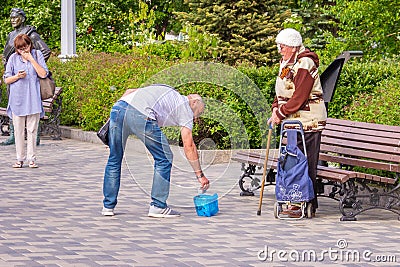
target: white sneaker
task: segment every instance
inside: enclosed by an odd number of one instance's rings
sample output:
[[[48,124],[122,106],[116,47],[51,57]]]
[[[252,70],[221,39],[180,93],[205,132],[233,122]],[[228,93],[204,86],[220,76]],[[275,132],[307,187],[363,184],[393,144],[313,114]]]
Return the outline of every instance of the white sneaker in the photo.
[[[112,216],[116,215],[114,213],[114,209],[110,209],[103,207],[101,214],[104,216]]]
[[[173,217],[179,217],[181,214],[179,212],[175,211],[168,207],[164,208],[161,208],[151,205],[149,209],[148,217],[164,218]]]

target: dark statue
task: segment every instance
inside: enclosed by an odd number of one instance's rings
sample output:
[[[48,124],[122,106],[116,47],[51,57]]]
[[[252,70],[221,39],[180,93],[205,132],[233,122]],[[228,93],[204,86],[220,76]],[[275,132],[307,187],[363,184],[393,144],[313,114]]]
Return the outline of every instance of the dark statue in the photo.
[[[9,58],[15,51],[14,45],[14,41],[15,37],[19,34],[27,34],[31,39],[33,43],[34,48],[41,51],[46,61],[50,57],[51,51],[44,41],[40,37],[40,36],[37,32],[35,27],[29,25],[25,25],[26,17],[25,13],[22,9],[18,8],[11,8],[10,20],[11,24],[14,29],[13,31],[9,33],[6,42],[3,53],[3,62],[4,66],[5,66]]]

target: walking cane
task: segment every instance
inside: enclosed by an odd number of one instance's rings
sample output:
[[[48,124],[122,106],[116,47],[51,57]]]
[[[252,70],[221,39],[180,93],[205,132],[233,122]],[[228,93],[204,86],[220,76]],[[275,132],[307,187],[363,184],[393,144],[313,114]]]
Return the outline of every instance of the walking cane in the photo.
[[[263,172],[262,181],[260,195],[259,204],[258,208],[257,215],[261,215],[261,211],[263,195],[265,182],[267,170],[267,166],[269,154],[270,145],[271,141],[272,129],[272,122],[269,126],[268,136],[267,141],[266,154],[263,169],[264,167]]]

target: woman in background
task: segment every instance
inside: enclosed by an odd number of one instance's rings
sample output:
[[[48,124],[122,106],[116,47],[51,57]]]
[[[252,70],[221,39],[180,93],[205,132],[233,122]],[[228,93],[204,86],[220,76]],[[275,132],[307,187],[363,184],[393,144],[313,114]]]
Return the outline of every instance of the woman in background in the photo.
[[[28,35],[24,34],[18,34],[14,40],[15,53],[11,55],[6,65],[6,69],[4,75],[4,80],[10,87],[9,99],[7,109],[8,116],[13,120],[14,126],[15,141],[17,161],[12,167],[17,168],[22,168],[24,160],[28,160],[30,168],[37,168],[36,159],[36,137],[40,118],[44,116],[44,110],[42,104],[40,93],[40,86],[39,77],[44,79],[48,74],[48,69],[43,55],[40,51],[33,48],[32,41]],[[27,133],[27,151],[25,155],[24,139],[25,135],[25,124]]]

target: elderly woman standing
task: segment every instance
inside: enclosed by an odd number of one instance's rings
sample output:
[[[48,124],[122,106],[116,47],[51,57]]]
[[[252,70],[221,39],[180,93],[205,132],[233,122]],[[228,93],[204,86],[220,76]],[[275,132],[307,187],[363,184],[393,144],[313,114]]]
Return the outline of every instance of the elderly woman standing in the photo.
[[[288,28],[283,30],[277,35],[276,40],[279,52],[281,55],[279,74],[277,78],[275,88],[276,92],[276,96],[272,106],[272,115],[268,122],[274,124],[279,124],[284,120],[299,120],[303,125],[309,171],[309,175],[313,183],[315,193],[316,192],[316,184],[317,168],[321,137],[321,133],[325,126],[327,115],[323,97],[323,93],[318,73],[319,59],[317,54],[304,47],[302,43],[302,38],[299,32],[293,29]],[[318,206],[317,198],[315,194],[315,198],[311,201],[314,215]],[[300,139],[297,146],[302,150],[303,146]]]
[[[14,126],[17,161],[13,166],[15,168],[21,168],[25,159],[29,160],[29,167],[33,168],[37,168],[36,159],[36,138],[39,120],[44,116],[44,112],[41,101],[39,77],[43,78],[48,75],[48,69],[42,53],[38,50],[33,49],[32,41],[28,35],[24,34],[18,34],[14,40],[14,45],[16,52],[11,55],[6,65],[6,69],[4,75],[4,82],[10,86],[10,90],[7,111],[8,116],[13,120]],[[24,138],[25,130],[25,124],[27,132],[27,152],[25,156]]]

